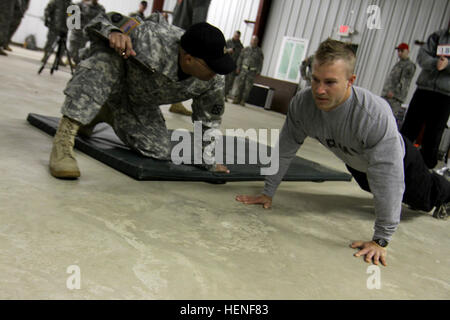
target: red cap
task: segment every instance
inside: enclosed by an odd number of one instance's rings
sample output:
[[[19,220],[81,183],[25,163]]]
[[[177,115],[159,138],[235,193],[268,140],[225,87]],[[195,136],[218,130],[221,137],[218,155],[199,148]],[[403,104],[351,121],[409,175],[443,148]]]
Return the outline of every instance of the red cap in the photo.
[[[405,50],[405,49],[409,51],[409,47],[408,44],[404,43],[399,44],[401,45],[397,45],[399,46],[395,48],[396,50],[401,49],[401,50]]]

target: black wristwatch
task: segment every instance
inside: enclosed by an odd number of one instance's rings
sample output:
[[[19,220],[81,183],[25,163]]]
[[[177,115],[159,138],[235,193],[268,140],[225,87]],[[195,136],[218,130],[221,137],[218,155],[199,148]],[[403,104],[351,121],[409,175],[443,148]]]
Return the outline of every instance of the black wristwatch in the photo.
[[[383,239],[374,239],[373,241],[379,245],[380,246],[384,248],[388,246],[389,242],[387,240]]]

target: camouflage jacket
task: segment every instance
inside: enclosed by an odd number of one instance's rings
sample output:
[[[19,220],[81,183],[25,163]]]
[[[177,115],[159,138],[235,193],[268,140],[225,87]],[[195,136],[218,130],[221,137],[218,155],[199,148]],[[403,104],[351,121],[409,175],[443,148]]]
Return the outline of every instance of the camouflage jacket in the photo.
[[[68,33],[67,22],[68,13],[67,15],[67,9],[71,4],[71,0],[57,0],[55,6],[54,16],[55,18],[55,29],[60,33]]]
[[[91,21],[98,15],[101,13],[105,13],[105,9],[102,5],[98,4],[94,5],[95,4],[87,4],[83,2],[80,2],[75,5],[79,6],[81,15],[81,29],[79,30],[72,30],[74,35],[79,36],[83,36],[83,32],[82,29],[86,27],[89,23]]]
[[[44,20],[45,24],[47,27],[52,29],[55,28],[55,16],[56,4],[56,0],[50,0],[45,9],[44,14]]]
[[[230,54],[234,62],[236,63],[242,51],[243,47],[243,46],[240,40],[236,41],[232,40],[234,39],[229,39],[226,43],[227,48],[231,48],[233,49],[233,53]]]
[[[101,13],[106,13],[105,9],[102,5],[98,4],[94,5],[93,3],[82,10],[82,24],[81,22],[82,28],[83,28],[92,20],[98,15]],[[83,17],[84,14],[84,19]]]
[[[416,69],[416,65],[408,58],[406,59],[401,59],[395,64],[390,73],[383,87],[382,96],[385,97],[387,96],[388,92],[392,92],[394,96],[392,97],[400,102],[404,102],[407,96],[410,86],[411,81],[415,73]]]
[[[260,74],[262,70],[264,57],[262,50],[260,47],[253,48],[249,46],[243,49],[241,53],[237,62],[237,68],[242,71],[248,69],[254,71],[258,74]]]
[[[312,55],[302,61],[300,68],[301,77],[309,84],[307,85],[311,85],[312,75],[312,65],[314,60],[314,56]]]
[[[133,48],[137,54],[135,58],[127,59],[128,75],[140,74],[146,76],[141,79],[128,79],[135,84],[134,91],[140,93],[140,99],[150,106],[169,104],[192,99],[193,121],[202,121],[203,126],[211,128],[219,128],[225,104],[224,89],[224,76],[217,75],[212,80],[203,81],[193,77],[180,81],[178,77],[178,63],[180,39],[185,31],[168,23],[160,14],[154,13],[141,24],[135,19],[129,18],[116,13],[98,15],[85,29],[91,36],[92,41],[98,41],[91,31],[96,31],[103,36],[103,41],[113,31],[125,33],[131,37]],[[132,69],[140,69],[135,71]]]

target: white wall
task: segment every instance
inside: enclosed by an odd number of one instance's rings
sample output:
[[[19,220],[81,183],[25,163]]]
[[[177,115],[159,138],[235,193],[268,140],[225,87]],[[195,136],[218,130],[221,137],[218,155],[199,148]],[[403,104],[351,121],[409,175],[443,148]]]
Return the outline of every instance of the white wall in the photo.
[[[244,22],[246,20],[255,21],[257,16],[259,5],[259,0],[212,0],[208,14],[207,22],[221,29],[227,39],[231,38],[236,30],[238,30],[242,32],[241,40],[245,47],[249,45],[254,29],[254,24],[248,24]]]
[[[25,38],[30,34],[34,34],[36,38],[38,47],[43,47],[46,41],[47,29],[44,24],[43,19],[45,8],[50,0],[31,0],[29,8],[25,15],[19,28],[13,37],[12,42],[23,43]],[[137,11],[139,4],[141,0],[99,0],[99,3],[103,5],[107,11],[117,11],[128,15],[130,12]],[[148,4],[146,15],[150,14],[153,4],[153,0],[147,0]],[[74,1],[74,3],[78,3],[80,1]]]

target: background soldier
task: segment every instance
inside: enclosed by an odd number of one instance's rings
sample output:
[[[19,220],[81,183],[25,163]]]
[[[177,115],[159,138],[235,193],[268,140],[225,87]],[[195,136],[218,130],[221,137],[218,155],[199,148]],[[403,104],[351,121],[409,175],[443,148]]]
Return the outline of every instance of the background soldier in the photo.
[[[81,16],[81,29],[77,29],[71,30],[70,39],[70,53],[73,60],[76,65],[81,61],[79,53],[80,49],[84,48],[89,40],[88,37],[83,34],[83,28],[93,19],[100,13],[105,13],[105,8],[97,2],[99,0],[84,0],[76,5],[80,6]]]
[[[52,48],[59,34],[56,25],[56,0],[50,0],[45,9],[44,14],[44,25],[48,28],[47,39],[44,49],[44,57],[42,58],[42,62],[46,60],[48,56],[52,53]]]
[[[17,0],[2,0],[0,3],[0,55],[8,56],[7,54],[3,49],[8,45],[9,39],[9,32],[12,19],[14,11],[14,7]]]
[[[141,1],[139,7],[138,11],[136,12],[130,13],[130,17],[136,18],[137,17],[141,19],[141,20],[145,20],[145,16],[144,14],[148,6],[148,5],[147,1]]]
[[[311,56],[302,61],[300,68],[301,79],[302,79],[306,82],[306,86],[310,87],[311,86],[312,76],[312,68],[314,56],[312,54]],[[301,87],[300,85],[299,88]]]
[[[236,73],[239,74],[234,82],[233,90],[232,94],[234,98],[233,103],[236,104],[240,104],[244,106],[252,88],[255,78],[255,77],[261,73],[263,64],[264,56],[262,50],[258,45],[259,40],[257,36],[253,36],[249,47],[244,48],[239,57],[237,64],[237,69]]]
[[[9,43],[10,43],[13,36],[17,30],[20,24],[25,13],[29,6],[30,0],[16,0],[16,2],[14,8],[13,16],[11,22],[9,31],[8,42],[4,48],[6,50],[11,51],[13,50],[9,47]]]
[[[193,25],[197,23],[206,22],[209,8],[211,0],[177,0],[177,3],[173,11],[173,19],[172,24],[182,29],[186,30]],[[168,111],[188,116],[192,116],[192,112],[185,108],[183,104],[181,102],[172,104]]]
[[[52,50],[55,43],[60,36],[61,40],[65,42],[67,41],[67,35],[68,31],[67,24],[67,9],[71,4],[71,0],[50,0],[45,10],[44,18],[45,20],[45,24],[48,28],[47,40],[46,44],[44,48],[44,56],[41,62],[43,62],[53,53]],[[62,60],[62,56],[59,57],[60,60],[59,64],[64,65]]]
[[[241,32],[237,30],[234,34],[233,38],[228,40],[226,44],[227,48],[228,48],[228,52],[231,56],[234,62],[237,63],[237,61],[240,55],[243,48],[243,46],[240,40]],[[235,71],[225,76],[225,94],[226,98],[233,86],[234,81],[236,77],[236,71]]]
[[[409,58],[409,46],[405,43],[401,43],[396,49],[398,52],[398,57],[401,59],[394,65],[384,85],[382,93],[382,97],[386,99],[391,107],[394,115],[397,121],[397,125],[400,126],[404,115],[401,105],[405,102],[410,86],[411,81],[416,71],[416,66]]]

